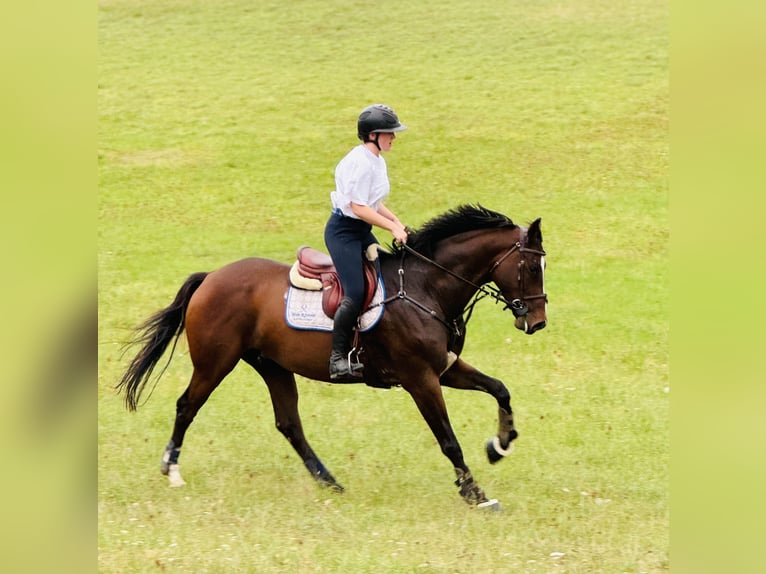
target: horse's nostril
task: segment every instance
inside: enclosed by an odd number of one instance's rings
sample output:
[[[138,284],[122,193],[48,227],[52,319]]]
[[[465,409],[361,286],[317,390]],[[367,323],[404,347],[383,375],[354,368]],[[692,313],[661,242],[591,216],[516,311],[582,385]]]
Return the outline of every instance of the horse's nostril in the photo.
[[[542,329],[546,327],[546,322],[547,321],[543,320],[531,326],[527,332],[527,334],[533,334],[533,333]]]

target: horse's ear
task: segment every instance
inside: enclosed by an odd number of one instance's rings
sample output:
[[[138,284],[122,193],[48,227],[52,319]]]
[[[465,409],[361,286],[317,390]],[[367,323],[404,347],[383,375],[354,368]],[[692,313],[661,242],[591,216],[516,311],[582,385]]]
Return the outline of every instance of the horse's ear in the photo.
[[[542,244],[541,221],[541,218],[536,218],[530,225],[527,232],[528,242],[533,244],[538,245]]]

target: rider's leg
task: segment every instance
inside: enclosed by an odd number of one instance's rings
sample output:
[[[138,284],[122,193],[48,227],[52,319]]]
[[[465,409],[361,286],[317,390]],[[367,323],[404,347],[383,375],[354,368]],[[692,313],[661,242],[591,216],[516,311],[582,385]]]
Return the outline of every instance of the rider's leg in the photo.
[[[357,322],[360,308],[351,298],[344,297],[337,310],[334,319],[332,342],[332,350],[329,363],[330,379],[335,382],[358,382],[362,380],[363,365],[351,359],[353,335],[353,329]]]
[[[370,226],[363,221],[333,214],[328,222],[325,232],[325,241],[338,273],[344,296],[334,318],[332,351],[330,359],[330,377],[333,382],[359,382],[363,379],[361,373],[363,364],[351,360],[350,355],[353,344],[353,329],[356,324],[364,298],[364,275],[362,257],[362,250],[370,240]]]

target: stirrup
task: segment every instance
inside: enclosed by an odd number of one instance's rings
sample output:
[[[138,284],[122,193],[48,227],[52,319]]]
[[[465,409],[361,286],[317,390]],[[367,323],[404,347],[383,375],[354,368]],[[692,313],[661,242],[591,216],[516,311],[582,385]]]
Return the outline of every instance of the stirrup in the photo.
[[[362,371],[364,367],[362,363],[351,361],[352,350],[345,358],[341,355],[336,355],[335,361],[331,359],[329,369],[330,380],[334,382],[363,382],[363,376]]]
[[[348,372],[353,376],[357,376],[362,377],[362,371],[364,370],[364,366],[360,360],[356,351],[356,346],[349,351],[347,356]],[[355,356],[356,360],[352,359],[352,355]]]

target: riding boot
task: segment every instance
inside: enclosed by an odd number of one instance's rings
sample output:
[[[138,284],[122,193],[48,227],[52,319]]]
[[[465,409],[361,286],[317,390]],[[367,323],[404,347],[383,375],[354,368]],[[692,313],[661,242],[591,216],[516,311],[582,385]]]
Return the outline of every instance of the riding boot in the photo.
[[[353,329],[357,321],[360,309],[350,298],[344,297],[341,302],[334,317],[332,348],[329,365],[330,381],[340,383],[355,383],[363,381],[363,364],[356,361],[352,361],[350,356],[352,348]]]

